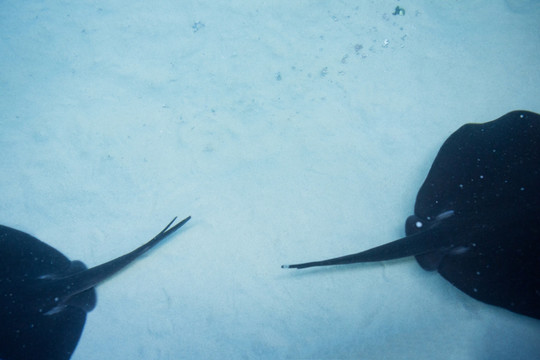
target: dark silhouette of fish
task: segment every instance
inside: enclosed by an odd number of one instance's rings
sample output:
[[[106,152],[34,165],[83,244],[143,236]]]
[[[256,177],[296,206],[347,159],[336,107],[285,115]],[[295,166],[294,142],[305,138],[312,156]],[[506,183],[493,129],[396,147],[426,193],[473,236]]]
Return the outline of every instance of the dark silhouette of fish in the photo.
[[[479,124],[466,124],[451,135],[442,146],[417,196],[414,212],[406,221],[406,237],[359,253],[322,261],[281,266],[285,268],[296,268],[381,261],[414,256],[423,269],[431,271],[436,270],[447,280],[460,290],[482,302],[501,307],[520,314],[540,319],[540,115],[526,111],[513,111],[493,121]]]
[[[187,218],[171,227],[176,217],[158,234],[150,241],[129,253],[101,265],[88,269],[81,261],[71,261],[57,250],[26,233],[0,225],[0,360],[32,360],[36,359],[61,360],[70,358],[80,338],[86,319],[86,313],[92,310],[96,304],[95,286],[111,277],[184,225],[191,217]]]

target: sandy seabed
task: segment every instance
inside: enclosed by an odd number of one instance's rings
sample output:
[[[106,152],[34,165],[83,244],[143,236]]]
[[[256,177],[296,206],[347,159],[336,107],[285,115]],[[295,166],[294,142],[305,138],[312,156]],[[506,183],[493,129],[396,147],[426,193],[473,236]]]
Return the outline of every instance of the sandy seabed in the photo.
[[[415,196],[442,142],[463,123],[490,121],[516,108],[540,112],[540,3],[536,1],[335,1],[213,1],[105,2],[1,1],[0,6],[0,222],[37,236],[70,257],[94,266],[126,252],[152,237],[174,216],[193,218],[181,231],[139,262],[98,288],[98,306],[91,312],[73,359],[498,359],[536,359],[540,353],[540,322],[474,301],[436,274],[424,272],[412,258],[383,263],[300,271],[282,270],[280,264],[321,259],[356,252],[402,237],[405,218],[412,213]],[[405,10],[403,15],[393,15],[397,6]]]

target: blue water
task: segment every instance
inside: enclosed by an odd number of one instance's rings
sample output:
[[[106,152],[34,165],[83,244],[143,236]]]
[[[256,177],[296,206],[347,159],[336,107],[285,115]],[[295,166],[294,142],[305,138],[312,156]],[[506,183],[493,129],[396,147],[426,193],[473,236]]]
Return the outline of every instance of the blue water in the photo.
[[[98,307],[90,313],[74,359],[278,359],[534,359],[540,353],[539,322],[482,304],[459,292],[438,275],[425,272],[411,259],[371,265],[300,272],[281,270],[280,264],[326,258],[359,251],[403,236],[404,219],[412,213],[415,196],[440,145],[460,124],[492,120],[516,108],[540,112],[540,41],[538,1],[490,1],[444,2],[422,1],[324,2],[279,0],[270,2],[211,1],[105,2],[1,1],[0,6],[0,223],[28,232],[91,267],[131,250],[157,233],[174,216],[193,216],[185,229],[127,270],[98,288]],[[398,5],[406,11],[404,15],[392,15]]]

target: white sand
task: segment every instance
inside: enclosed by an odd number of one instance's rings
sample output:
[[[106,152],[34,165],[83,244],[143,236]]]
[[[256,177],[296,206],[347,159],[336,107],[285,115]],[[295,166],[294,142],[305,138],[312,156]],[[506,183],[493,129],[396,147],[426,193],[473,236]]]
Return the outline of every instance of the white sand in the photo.
[[[540,112],[540,2],[496,0],[444,1],[209,1],[170,1],[94,1],[90,2],[0,1],[0,222],[30,233],[90,267],[127,252],[153,236],[175,215],[194,217],[179,233],[124,272],[98,288],[98,306],[90,315],[73,359],[332,359],[532,359],[540,353],[540,322],[471,300],[436,274],[424,272],[412,258],[384,263],[299,271],[280,269],[282,263],[316,260],[355,252],[402,237],[405,218],[412,213],[415,196],[441,143],[463,123],[490,121],[516,108]],[[391,15],[397,5],[407,10],[404,16]]]

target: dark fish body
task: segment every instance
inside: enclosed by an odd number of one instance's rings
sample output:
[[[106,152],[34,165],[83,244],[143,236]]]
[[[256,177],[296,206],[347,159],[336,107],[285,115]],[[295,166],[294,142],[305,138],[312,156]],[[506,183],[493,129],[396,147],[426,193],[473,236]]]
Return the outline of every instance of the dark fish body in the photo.
[[[322,261],[282,266],[286,268],[301,268],[386,260],[413,256],[424,269],[431,271],[436,270],[447,280],[459,289],[476,299],[524,315],[540,319],[540,115],[526,111],[513,111],[491,122],[464,125],[451,135],[442,146],[417,196],[413,215],[406,220],[406,237],[359,253]]]
[[[86,314],[96,306],[95,286],[112,276],[185,224],[190,216],[172,227],[173,220],[165,229],[144,245],[125,255],[101,265],[88,269],[81,261],[71,261],[60,252],[32,236],[21,231],[0,225],[0,360],[23,360],[36,359],[59,360],[69,359],[74,351],[82,332],[86,318]]]

